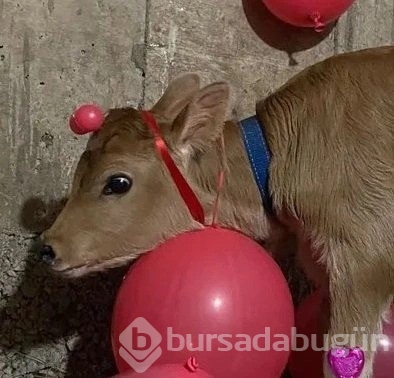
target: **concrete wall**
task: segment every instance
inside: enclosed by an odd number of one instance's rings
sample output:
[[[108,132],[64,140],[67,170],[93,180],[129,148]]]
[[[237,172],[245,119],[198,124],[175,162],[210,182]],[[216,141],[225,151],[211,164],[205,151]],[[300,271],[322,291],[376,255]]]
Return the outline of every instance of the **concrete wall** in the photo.
[[[234,108],[239,117],[253,113],[255,100],[264,96],[306,66],[336,53],[392,43],[394,38],[393,16],[394,0],[358,0],[330,32],[319,35],[286,27],[270,16],[258,0],[194,0],[110,0],[43,0],[0,0],[0,317],[0,377],[33,377],[40,373],[55,377],[105,377],[113,372],[109,338],[110,311],[117,286],[122,276],[122,269],[72,282],[64,281],[47,273],[40,265],[34,252],[34,232],[39,231],[49,223],[57,208],[57,203],[66,193],[75,164],[86,141],[85,137],[77,138],[68,131],[67,120],[74,107],[82,102],[95,101],[107,107],[111,106],[153,104],[173,76],[188,71],[198,71],[207,83],[214,80],[229,80],[234,86]]]

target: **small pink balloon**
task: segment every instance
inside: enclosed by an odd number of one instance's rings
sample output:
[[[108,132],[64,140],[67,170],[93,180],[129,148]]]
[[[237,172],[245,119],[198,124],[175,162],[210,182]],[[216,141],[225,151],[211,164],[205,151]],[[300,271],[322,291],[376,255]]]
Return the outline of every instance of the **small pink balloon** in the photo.
[[[79,107],[75,111],[70,118],[69,123],[71,130],[78,135],[82,135],[87,133],[96,131],[101,128],[104,121],[104,113],[102,109],[98,106],[94,104],[87,104]]]

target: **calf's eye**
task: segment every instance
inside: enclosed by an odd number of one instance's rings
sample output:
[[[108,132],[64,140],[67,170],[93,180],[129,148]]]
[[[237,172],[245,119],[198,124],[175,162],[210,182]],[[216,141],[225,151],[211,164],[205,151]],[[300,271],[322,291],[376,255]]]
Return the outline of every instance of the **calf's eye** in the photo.
[[[132,185],[132,181],[129,177],[122,175],[114,175],[109,178],[103,190],[103,195],[123,194],[129,191]]]

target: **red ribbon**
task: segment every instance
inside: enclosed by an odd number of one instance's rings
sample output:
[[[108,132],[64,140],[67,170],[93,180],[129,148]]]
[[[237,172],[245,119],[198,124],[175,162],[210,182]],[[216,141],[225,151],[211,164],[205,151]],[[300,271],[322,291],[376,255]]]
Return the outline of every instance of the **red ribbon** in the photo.
[[[189,210],[189,211],[194,219],[202,224],[205,222],[205,217],[203,207],[193,191],[177,167],[169,152],[167,145],[161,135],[159,127],[153,114],[147,111],[141,111],[142,118],[149,128],[154,137],[155,145],[157,151],[161,157],[167,168],[181,196]]]

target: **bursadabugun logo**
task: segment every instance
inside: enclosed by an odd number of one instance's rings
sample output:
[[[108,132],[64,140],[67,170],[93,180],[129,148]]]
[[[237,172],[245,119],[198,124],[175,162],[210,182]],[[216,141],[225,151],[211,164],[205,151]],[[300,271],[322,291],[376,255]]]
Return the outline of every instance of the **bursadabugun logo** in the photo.
[[[308,336],[296,333],[296,328],[292,327],[291,336],[283,334],[271,334],[271,328],[266,326],[263,333],[254,335],[240,334],[189,334],[183,335],[175,333],[172,327],[167,327],[164,336],[166,341],[163,346],[167,351],[176,352],[186,349],[191,352],[199,351],[203,352],[215,350],[225,352],[234,349],[241,352],[256,350],[261,352],[272,350],[280,352],[287,351],[304,351],[310,348],[315,351],[341,350],[341,357],[347,357],[347,347],[353,348],[358,347],[365,351],[375,351],[379,349],[388,350],[390,343],[388,336],[383,334],[375,335],[364,334],[365,327],[360,328],[354,327],[354,334],[323,335],[323,345],[319,342],[316,333]],[[120,345],[119,354],[137,373],[144,373],[163,353],[161,348],[162,336],[146,319],[139,317],[134,320],[119,336]]]
[[[122,345],[119,350],[119,354],[136,372],[141,373],[145,372],[160,356],[162,352],[160,345],[162,338],[160,334],[146,319],[139,317],[134,320],[119,336],[119,340]]]

